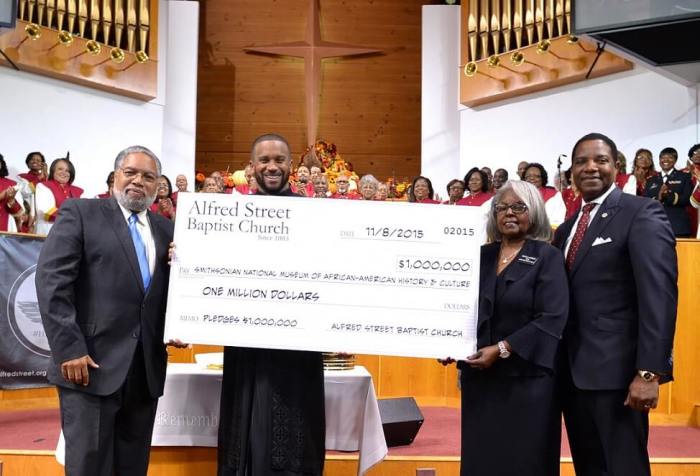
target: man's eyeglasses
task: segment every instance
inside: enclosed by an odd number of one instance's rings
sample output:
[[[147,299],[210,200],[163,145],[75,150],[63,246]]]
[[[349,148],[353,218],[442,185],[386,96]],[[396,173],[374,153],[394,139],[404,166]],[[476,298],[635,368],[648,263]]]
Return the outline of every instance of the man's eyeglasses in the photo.
[[[154,183],[157,179],[156,175],[150,172],[144,172],[129,168],[119,168],[126,179],[132,180],[136,179],[136,177],[140,175],[144,182],[150,183]]]
[[[514,214],[519,215],[524,213],[528,211],[528,207],[523,203],[515,203],[510,205],[502,204],[498,204],[494,206],[494,209],[497,214],[506,213],[510,209]]]

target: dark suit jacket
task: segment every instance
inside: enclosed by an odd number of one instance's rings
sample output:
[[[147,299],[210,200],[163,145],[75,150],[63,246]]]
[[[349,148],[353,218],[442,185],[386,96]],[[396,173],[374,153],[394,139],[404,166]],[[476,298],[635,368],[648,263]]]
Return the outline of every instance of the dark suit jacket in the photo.
[[[485,245],[481,247],[479,313],[477,335],[478,349],[495,343],[506,339],[513,349],[513,355],[507,359],[499,359],[489,371],[511,376],[540,375],[553,372],[558,348],[568,313],[569,297],[563,258],[558,249],[543,241],[527,240],[517,257],[502,273],[503,286],[498,287],[496,274],[500,242]],[[462,362],[460,368],[473,370]]]
[[[690,174],[674,169],[669,176],[667,181],[667,185],[672,192],[661,202],[667,215],[674,233],[677,236],[690,236],[691,232],[691,226],[690,219],[686,211],[686,207],[690,204],[690,198],[693,189],[692,178]],[[649,179],[646,184],[644,194],[645,196],[656,200],[663,182],[662,175],[658,174]]]
[[[138,342],[142,343],[149,392],[155,399],[163,393],[167,358],[163,336],[169,272],[167,261],[168,246],[173,237],[173,223],[161,216],[147,212],[156,248],[156,263],[149,290],[145,293],[133,243],[123,214],[115,199],[110,199],[69,200],[63,204],[59,217],[45,241],[39,259],[36,275],[36,287],[41,315],[52,353],[48,371],[49,381],[53,384],[102,396],[115,392],[124,383]],[[61,375],[60,363],[90,354],[100,369],[90,369],[90,382],[87,387],[77,386],[66,381]]]
[[[604,390],[627,389],[638,368],[664,374],[664,381],[672,378],[672,351],[677,305],[677,262],[674,237],[665,213],[658,202],[626,194],[616,187],[601,205],[585,234],[569,276],[571,301],[569,318],[564,337],[564,343],[574,384],[581,390]],[[553,244],[563,250],[578,214],[557,228]],[[592,246],[595,241],[602,243]]]

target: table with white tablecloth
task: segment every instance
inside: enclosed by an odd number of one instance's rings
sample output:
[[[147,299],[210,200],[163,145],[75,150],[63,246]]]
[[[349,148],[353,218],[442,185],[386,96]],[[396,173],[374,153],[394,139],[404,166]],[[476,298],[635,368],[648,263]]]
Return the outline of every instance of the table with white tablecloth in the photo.
[[[152,446],[217,446],[217,439],[222,372],[208,369],[198,364],[172,364],[168,365],[164,395],[159,400],[152,441]],[[387,449],[371,376],[364,367],[358,366],[351,370],[325,371],[326,450],[359,451],[358,474],[363,474],[387,455]]]

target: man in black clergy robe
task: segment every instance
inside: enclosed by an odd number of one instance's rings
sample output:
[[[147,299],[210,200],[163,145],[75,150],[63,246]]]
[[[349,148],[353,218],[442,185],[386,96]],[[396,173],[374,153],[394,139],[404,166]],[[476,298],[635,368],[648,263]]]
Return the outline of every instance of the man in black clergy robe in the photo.
[[[222,388],[218,447],[218,476],[263,476],[322,475],[325,455],[325,423],[323,363],[321,353],[316,352],[226,347],[224,351],[224,371]],[[258,195],[298,196],[291,191],[288,182],[291,166],[290,147],[284,138],[275,134],[267,134],[257,138],[252,145],[251,163],[258,186]]]

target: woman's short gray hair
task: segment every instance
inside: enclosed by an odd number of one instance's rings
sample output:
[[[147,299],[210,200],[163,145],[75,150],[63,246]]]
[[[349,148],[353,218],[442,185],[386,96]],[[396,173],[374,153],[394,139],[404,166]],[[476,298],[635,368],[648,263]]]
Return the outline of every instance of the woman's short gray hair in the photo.
[[[496,208],[504,194],[509,191],[513,193],[527,206],[530,225],[525,238],[550,242],[552,234],[550,222],[546,213],[544,201],[540,192],[535,186],[527,182],[519,180],[510,180],[500,188],[492,199],[490,212],[488,217],[487,226],[487,234],[489,242],[501,241],[502,237],[497,225]]]
[[[115,160],[114,165],[114,169],[115,171],[120,168],[124,160],[128,155],[138,153],[142,153],[150,157],[155,162],[158,176],[161,176],[162,169],[160,160],[158,158],[151,150],[143,146],[138,145],[134,145],[126,148],[119,152]]]
[[[358,186],[360,186],[360,187],[365,184],[371,184],[374,188],[378,188],[379,182],[372,174],[367,174],[362,177],[359,182]]]

